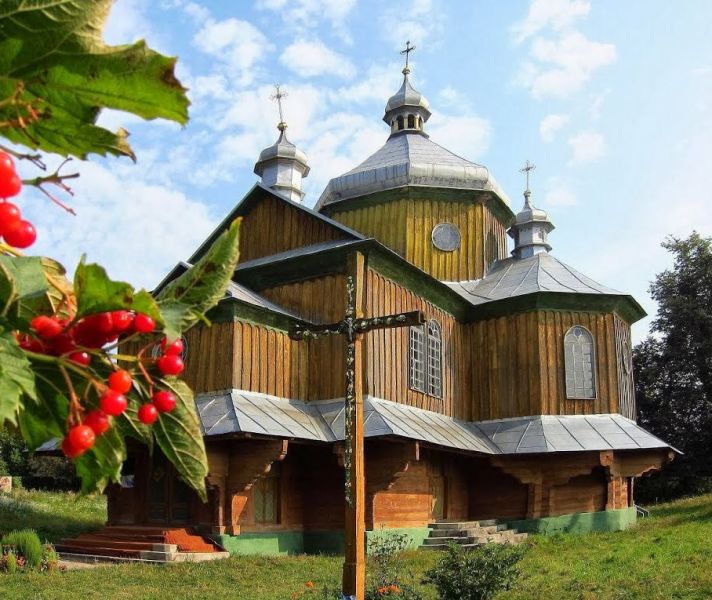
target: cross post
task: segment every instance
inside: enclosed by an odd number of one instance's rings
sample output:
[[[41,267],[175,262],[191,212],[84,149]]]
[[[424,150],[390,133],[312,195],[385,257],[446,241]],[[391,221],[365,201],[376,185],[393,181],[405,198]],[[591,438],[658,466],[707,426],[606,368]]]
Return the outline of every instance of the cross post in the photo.
[[[344,600],[365,600],[365,483],[363,411],[363,334],[378,329],[422,325],[425,321],[422,311],[414,311],[378,317],[365,318],[363,314],[365,298],[365,258],[361,253],[350,255],[346,281],[347,300],[345,318],[339,322],[323,325],[307,326],[296,326],[290,332],[290,338],[297,340],[312,339],[333,335],[344,335],[346,340],[345,401],[345,416],[344,420],[345,436],[344,460],[345,478],[345,559],[343,567],[342,594]]]
[[[287,92],[283,91],[280,84],[275,84],[275,93],[269,97],[272,100],[276,100],[278,107],[280,119],[280,125],[284,124],[282,101],[282,99],[288,96]]]
[[[404,73],[410,72],[409,67],[409,54],[416,49],[416,45],[412,45],[408,39],[405,49],[400,52],[401,55],[405,55],[406,58],[404,70]]]
[[[525,164],[520,170],[520,172],[525,173],[526,177],[526,192],[529,192],[529,182],[530,172],[536,169],[536,165],[535,165],[528,160],[526,160]]]

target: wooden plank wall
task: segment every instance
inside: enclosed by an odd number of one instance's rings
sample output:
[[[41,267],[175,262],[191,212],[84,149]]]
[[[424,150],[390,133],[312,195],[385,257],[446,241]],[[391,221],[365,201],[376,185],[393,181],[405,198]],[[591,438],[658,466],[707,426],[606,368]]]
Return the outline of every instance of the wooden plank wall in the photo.
[[[614,315],[564,311],[531,311],[469,324],[472,338],[472,412],[474,421],[540,414],[589,414],[618,412],[618,381],[614,326]],[[590,330],[594,338],[596,354],[596,380],[597,398],[589,400],[570,400],[566,398],[563,338],[572,325],[581,325]]]
[[[348,238],[343,232],[315,217],[269,195],[265,194],[264,198],[253,207],[245,217],[240,233],[240,262],[246,261],[321,242]]]
[[[233,387],[233,345],[235,337],[235,328],[232,322],[215,323],[208,327],[200,325],[193,328],[186,332],[185,337],[187,343],[186,366],[183,377],[195,392],[205,392],[228,389]]]
[[[607,501],[607,485],[602,469],[595,469],[592,473],[575,477],[562,485],[551,487],[549,499],[549,515],[561,515],[584,512],[596,512],[605,510]]]
[[[615,345],[614,316],[610,314],[600,314],[580,312],[566,312],[540,311],[539,316],[539,331],[538,342],[542,356],[540,381],[542,402],[540,413],[545,414],[559,414],[564,415],[579,414],[618,413],[618,387]],[[571,400],[566,398],[563,339],[568,329],[575,325],[582,325],[592,333],[595,342],[596,362],[596,398],[589,400]]]
[[[443,366],[443,398],[437,398],[410,389],[408,375],[408,354],[409,328],[405,327],[372,331],[366,335],[364,388],[366,393],[381,398],[465,419],[470,418],[471,403],[469,399],[470,377],[469,361],[470,347],[466,328],[456,322],[453,317],[372,269],[367,270],[366,311],[369,316],[380,316],[400,312],[422,310],[427,319],[435,319],[440,323],[442,332]]]
[[[614,316],[614,321],[616,344],[616,359],[618,379],[619,395],[619,407],[620,413],[628,418],[635,420],[637,416],[635,397],[635,391],[633,374],[632,353],[630,326],[617,316]]]
[[[449,281],[476,279],[483,276],[485,265],[484,246],[487,232],[492,231],[498,240],[500,257],[507,256],[507,238],[505,228],[480,201],[422,201],[403,198],[380,204],[334,214],[333,218],[362,233],[376,238],[415,265],[439,279]],[[443,252],[433,245],[431,236],[434,226],[444,222],[452,223],[458,226],[461,234],[461,248],[451,252]]]

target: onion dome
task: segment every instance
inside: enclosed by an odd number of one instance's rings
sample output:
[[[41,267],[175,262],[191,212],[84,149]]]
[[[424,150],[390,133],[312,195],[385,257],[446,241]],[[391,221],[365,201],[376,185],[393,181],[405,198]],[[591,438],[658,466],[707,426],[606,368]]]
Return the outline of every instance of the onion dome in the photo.
[[[282,117],[281,99],[287,95],[277,85],[277,93],[273,98],[279,102],[280,121],[277,127],[280,133],[277,141],[273,145],[266,148],[261,152],[259,158],[254,167],[254,173],[261,177],[262,184],[275,190],[293,201],[301,201],[304,196],[302,189],[302,179],[309,174],[310,169],[307,163],[307,156],[292,143],[287,138],[286,134],[287,124]]]
[[[512,252],[513,257],[520,259],[530,257],[539,253],[551,251],[551,247],[548,243],[548,235],[555,227],[549,218],[547,212],[532,205],[530,200],[531,191],[527,188],[524,193],[525,202],[523,208],[516,216],[514,225],[509,229],[508,233],[514,240],[515,247]]]
[[[409,80],[410,69],[406,67],[402,71],[404,78],[401,88],[387,102],[383,119],[391,128],[391,136],[401,131],[418,132],[424,133],[424,124],[429,118],[431,114],[428,101],[422,94],[413,88]]]

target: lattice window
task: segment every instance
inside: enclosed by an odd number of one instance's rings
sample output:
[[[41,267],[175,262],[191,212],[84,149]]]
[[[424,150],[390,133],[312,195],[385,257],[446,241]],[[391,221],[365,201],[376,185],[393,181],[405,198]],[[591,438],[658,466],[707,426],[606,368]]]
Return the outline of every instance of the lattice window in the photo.
[[[584,399],[596,398],[595,374],[595,354],[593,336],[587,329],[581,326],[574,326],[568,330],[564,338],[566,386],[567,398]]]
[[[440,326],[436,321],[432,320],[428,322],[428,357],[427,390],[428,394],[438,397],[442,397],[442,339]]]
[[[426,359],[425,326],[415,326],[410,328],[409,343],[409,372],[410,388],[415,390],[424,392],[426,389],[425,385],[426,377]]]
[[[253,487],[254,519],[256,523],[269,524],[280,524],[280,508],[281,504],[280,483],[280,465],[275,462],[267,474],[259,478],[256,482]]]

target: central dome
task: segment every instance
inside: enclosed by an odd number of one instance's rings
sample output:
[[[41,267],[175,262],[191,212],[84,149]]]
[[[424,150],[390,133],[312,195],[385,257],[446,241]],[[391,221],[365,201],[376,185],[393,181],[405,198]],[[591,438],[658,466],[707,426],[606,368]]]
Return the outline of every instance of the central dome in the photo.
[[[379,192],[410,186],[467,190],[489,191],[494,194],[509,208],[511,203],[486,167],[464,159],[430,140],[423,127],[431,115],[428,100],[412,86],[409,80],[410,69],[406,67],[403,71],[404,78],[400,90],[387,101],[383,120],[391,127],[391,133],[384,146],[355,168],[329,181],[315,208],[320,210],[343,201]]]

